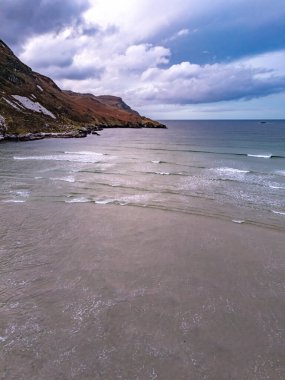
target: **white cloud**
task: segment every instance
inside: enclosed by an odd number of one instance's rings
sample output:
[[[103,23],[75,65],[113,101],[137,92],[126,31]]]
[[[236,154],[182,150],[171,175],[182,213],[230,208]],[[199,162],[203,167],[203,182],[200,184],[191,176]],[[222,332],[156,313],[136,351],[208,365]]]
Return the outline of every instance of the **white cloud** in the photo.
[[[92,7],[85,14],[85,19],[90,23],[94,23],[106,27],[112,25],[117,27],[121,38],[120,39],[130,44],[132,44],[144,41],[163,29],[168,27],[185,16],[189,12],[192,7],[190,0],[177,0],[175,2],[166,2],[163,0],[107,0],[91,0]]]
[[[239,62],[255,68],[266,68],[269,70],[273,70],[280,75],[285,75],[285,48],[284,50],[280,50],[278,51],[261,54],[245,58],[240,60]]]
[[[217,0],[218,1],[179,0],[172,2],[145,0],[91,0],[91,8],[83,14],[84,26],[72,25],[56,33],[51,32],[30,38],[25,45],[20,58],[34,69],[54,78],[60,86],[76,91],[89,92],[96,94],[112,94],[122,96],[131,106],[150,108],[150,104],[156,104],[157,108],[173,110],[179,103],[184,111],[186,104],[228,101],[235,99],[252,98],[282,91],[285,87],[284,79],[285,71],[284,52],[269,53],[244,59],[237,62],[200,65],[191,63],[189,57],[183,62],[171,65],[171,51],[165,45],[151,42],[157,34],[168,31],[170,36],[164,43],[198,32],[191,20],[196,17],[209,13],[216,7],[223,6],[226,10],[233,1]],[[189,29],[182,26],[187,19]],[[245,0],[238,0],[239,5],[245,4]],[[248,19],[243,15],[244,23]],[[210,52],[204,51],[205,55]]]
[[[190,33],[189,29],[185,28],[180,30],[174,34],[169,38],[163,41],[166,43],[169,41],[173,41],[181,37],[186,36]]]

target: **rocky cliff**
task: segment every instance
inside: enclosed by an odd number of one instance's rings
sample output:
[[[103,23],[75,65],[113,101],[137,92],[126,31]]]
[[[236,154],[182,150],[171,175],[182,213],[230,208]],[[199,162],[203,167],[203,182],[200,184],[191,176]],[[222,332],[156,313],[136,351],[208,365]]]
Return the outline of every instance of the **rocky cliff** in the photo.
[[[40,139],[46,137],[83,137],[102,128],[121,127],[140,128],[144,127],[153,128],[165,128],[165,126],[155,121],[141,116],[127,105],[121,98],[107,95],[97,96],[90,94],[82,94],[62,90],[49,78],[33,71],[18,59],[7,45],[0,39],[0,140],[23,140]]]

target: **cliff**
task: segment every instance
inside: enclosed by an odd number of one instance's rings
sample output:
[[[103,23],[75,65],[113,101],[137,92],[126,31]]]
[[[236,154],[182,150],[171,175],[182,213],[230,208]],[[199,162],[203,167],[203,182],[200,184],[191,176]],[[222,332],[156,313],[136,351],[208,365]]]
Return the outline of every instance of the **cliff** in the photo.
[[[89,133],[105,128],[115,127],[146,128],[165,128],[165,126],[157,122],[139,115],[136,111],[132,110],[121,98],[109,95],[97,96],[90,94],[83,94],[61,90],[50,78],[35,72],[19,60],[5,43],[0,40],[0,140],[25,140],[38,139],[46,137],[84,137]]]

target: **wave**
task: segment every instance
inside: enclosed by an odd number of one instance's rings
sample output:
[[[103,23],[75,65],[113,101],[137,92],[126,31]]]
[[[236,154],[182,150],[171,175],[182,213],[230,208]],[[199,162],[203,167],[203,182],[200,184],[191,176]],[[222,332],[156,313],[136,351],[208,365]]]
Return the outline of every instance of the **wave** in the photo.
[[[221,152],[204,150],[186,149],[175,149],[155,148],[150,148],[147,150],[156,151],[174,152],[195,153],[202,153],[209,154],[222,155],[243,156],[247,157],[252,156],[250,157],[267,158],[285,158],[285,156],[281,155],[269,154],[260,154],[250,153],[236,152],[238,153],[232,152]],[[143,148],[142,148],[140,149],[145,149]]]
[[[267,158],[267,159],[275,157],[278,157],[276,156],[272,156],[272,154],[265,155],[261,154],[247,154],[248,157],[263,158]]]
[[[103,200],[95,200],[95,203],[100,205],[113,204],[119,205],[123,206],[128,204],[128,202],[127,201],[123,201],[118,199],[107,199]]]
[[[4,200],[1,202],[6,203],[24,203],[27,201],[25,200],[11,199],[7,199],[9,200]]]
[[[209,170],[213,170],[223,174],[245,174],[250,172],[249,170],[245,170],[233,168],[227,167],[223,167],[219,168],[214,168]]]
[[[270,188],[275,189],[285,189],[284,185],[282,188],[282,186],[270,185],[269,185]]]
[[[75,198],[68,200],[65,201],[65,203],[86,203],[90,202],[90,199],[83,197],[78,197],[80,198]]]
[[[47,161],[67,161],[71,162],[90,163],[95,163],[100,162],[101,158],[101,155],[97,154],[88,155],[76,154],[54,154],[56,155],[35,156],[14,156],[13,159],[16,160],[26,160]]]
[[[285,176],[285,170],[278,170],[273,173],[280,176]]]
[[[285,216],[285,212],[283,212],[272,210],[273,213],[276,214],[280,215]]]
[[[86,151],[80,151],[76,152],[68,151],[64,151],[64,154],[68,154],[83,155],[94,155],[101,156],[106,155],[108,154],[98,152]]]
[[[170,173],[168,172],[155,172],[152,174],[165,175],[170,175]]]
[[[17,191],[13,191],[9,192],[12,193],[16,194],[16,195],[21,197],[28,198],[30,194],[30,191],[28,190],[18,190]]]
[[[150,172],[144,172],[147,174],[157,175],[161,175],[178,176],[189,176],[191,175],[185,174],[182,172],[170,172],[156,171],[152,172],[152,171]]]
[[[179,164],[174,162],[170,162],[159,160],[151,160],[151,163],[158,164],[162,164],[162,163],[166,164],[179,165],[181,164]],[[185,166],[187,165],[183,165],[181,166]]]
[[[95,200],[96,205],[97,204],[101,204],[103,205],[113,203],[117,200],[111,199],[107,199],[103,200]]]
[[[66,176],[68,177],[63,177],[55,178],[57,177],[53,178],[50,178],[50,180],[55,180],[68,182],[73,183],[75,182],[75,178],[71,176]]]

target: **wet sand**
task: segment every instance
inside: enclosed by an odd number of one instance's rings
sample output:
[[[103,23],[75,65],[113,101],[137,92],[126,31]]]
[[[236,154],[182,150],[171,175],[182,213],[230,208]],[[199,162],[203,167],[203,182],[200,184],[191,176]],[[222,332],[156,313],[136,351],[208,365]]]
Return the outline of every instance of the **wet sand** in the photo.
[[[271,380],[285,378],[285,253],[285,233],[245,224],[238,224],[216,219],[134,207],[84,204],[49,204],[47,208],[43,204],[1,204],[0,289],[0,378],[5,380],[24,379],[127,379],[198,380],[202,379]]]

